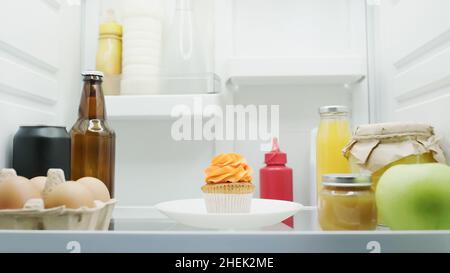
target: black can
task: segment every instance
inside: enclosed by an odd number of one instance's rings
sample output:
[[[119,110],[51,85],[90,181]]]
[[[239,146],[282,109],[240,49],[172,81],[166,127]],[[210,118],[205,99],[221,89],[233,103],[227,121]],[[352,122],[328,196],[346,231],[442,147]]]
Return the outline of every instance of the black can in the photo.
[[[14,137],[13,144],[13,167],[16,171],[18,175],[26,177],[30,179],[37,176],[46,176],[49,168],[59,168],[63,170],[66,178],[70,178],[71,139],[65,127],[53,126],[21,126]]]

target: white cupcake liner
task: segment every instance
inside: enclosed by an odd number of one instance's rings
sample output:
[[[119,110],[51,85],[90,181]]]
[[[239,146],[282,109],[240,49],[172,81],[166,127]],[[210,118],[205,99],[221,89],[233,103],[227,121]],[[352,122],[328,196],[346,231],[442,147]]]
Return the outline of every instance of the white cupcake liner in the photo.
[[[246,194],[234,194],[212,193],[203,193],[204,198],[206,207],[208,213],[249,213],[251,208],[252,193]]]

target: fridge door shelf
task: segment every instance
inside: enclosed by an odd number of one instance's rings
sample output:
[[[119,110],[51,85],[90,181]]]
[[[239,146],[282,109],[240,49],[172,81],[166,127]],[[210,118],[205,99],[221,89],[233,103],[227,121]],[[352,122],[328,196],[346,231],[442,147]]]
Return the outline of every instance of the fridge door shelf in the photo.
[[[254,230],[230,231],[203,230],[180,225],[161,215],[152,208],[139,207],[129,208],[119,208],[115,211],[114,230],[106,231],[16,231],[6,230],[0,231],[0,252],[167,252],[230,252],[234,253],[257,252],[359,252],[368,253],[391,252],[450,252],[450,230],[444,231],[392,231],[386,230],[368,231],[324,232],[317,227],[316,213],[314,209],[299,212],[295,217],[295,228],[291,229],[283,224]]]

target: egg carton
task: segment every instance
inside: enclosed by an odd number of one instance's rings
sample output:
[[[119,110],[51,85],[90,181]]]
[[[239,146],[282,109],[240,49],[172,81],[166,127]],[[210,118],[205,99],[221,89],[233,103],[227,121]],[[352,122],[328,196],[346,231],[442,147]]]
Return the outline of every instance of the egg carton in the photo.
[[[44,209],[43,199],[30,199],[25,205],[23,209],[10,209],[0,210],[0,229],[21,230],[108,230],[116,200],[112,199],[107,202],[95,201],[95,208],[88,208],[84,207],[76,209],[71,209],[64,206],[47,209]]]

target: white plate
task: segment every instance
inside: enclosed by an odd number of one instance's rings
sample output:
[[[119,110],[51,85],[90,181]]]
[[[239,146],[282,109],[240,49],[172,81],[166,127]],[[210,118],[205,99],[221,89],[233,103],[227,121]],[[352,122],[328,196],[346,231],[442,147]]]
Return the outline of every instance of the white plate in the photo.
[[[297,203],[285,201],[262,199],[253,199],[250,213],[219,214],[215,213],[207,213],[203,199],[189,199],[185,200],[179,200],[160,203],[154,206],[163,214],[182,224],[201,228],[218,229],[250,229],[274,225],[292,216],[302,209],[302,205]]]

